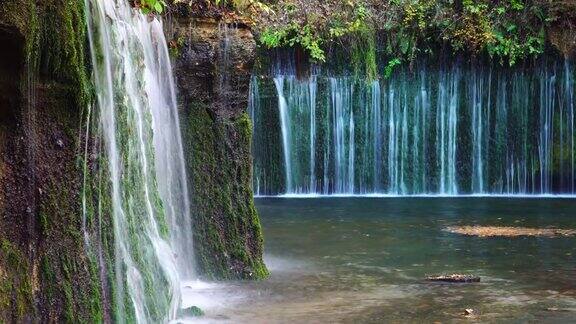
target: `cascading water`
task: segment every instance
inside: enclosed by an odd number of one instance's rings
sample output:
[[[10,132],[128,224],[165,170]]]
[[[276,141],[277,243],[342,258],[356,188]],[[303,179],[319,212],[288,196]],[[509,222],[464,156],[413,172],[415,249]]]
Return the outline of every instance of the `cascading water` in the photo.
[[[192,276],[192,231],[183,155],[170,62],[161,22],[156,18],[151,18],[130,7],[127,0],[86,0],[88,27],[93,67],[93,76],[97,102],[91,118],[95,121],[93,131],[103,143],[104,150],[100,159],[100,182],[106,183],[98,199],[98,218],[112,217],[114,252],[113,265],[114,280],[112,285],[115,320],[119,322],[164,322],[175,318],[180,304],[180,278]],[[90,199],[85,193],[83,225],[87,226],[88,219],[93,219],[86,201]],[[107,268],[102,251],[97,251],[100,267]],[[90,236],[86,235],[87,246],[91,247]],[[108,205],[109,211],[102,211]]]
[[[332,117],[334,128],[334,145],[335,163],[334,167],[335,171],[335,184],[337,192],[349,192],[353,191],[354,183],[354,154],[355,150],[354,139],[354,124],[353,113],[351,109],[351,102],[353,89],[348,79],[343,79],[329,78],[331,92],[330,101],[333,108],[332,113]]]
[[[288,105],[284,93],[284,77],[278,77],[274,79],[278,95],[278,106],[280,111],[281,127],[283,143],[283,148],[284,162],[286,167],[285,175],[286,179],[285,183],[288,192],[293,192],[292,179],[292,175],[293,171],[291,163],[291,159],[290,155],[292,154],[291,137],[289,125],[290,120],[290,116],[288,114]]]
[[[320,76],[298,79],[293,72],[273,71],[275,88],[266,77],[253,78],[251,98],[254,122],[254,180],[258,195],[291,194],[379,194],[402,195],[436,194],[443,195],[472,194],[574,194],[576,183],[574,176],[576,152],[574,146],[574,69],[568,61],[562,63],[542,61],[539,66],[511,68],[455,63],[447,66],[421,65],[415,71],[397,70],[390,80],[377,80],[370,83],[347,76]],[[279,159],[278,149],[282,152],[283,159]]]

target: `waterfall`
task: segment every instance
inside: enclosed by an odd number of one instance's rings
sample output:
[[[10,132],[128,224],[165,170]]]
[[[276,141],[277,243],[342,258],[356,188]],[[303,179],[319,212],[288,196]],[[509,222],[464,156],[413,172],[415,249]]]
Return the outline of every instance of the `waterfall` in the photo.
[[[248,112],[249,116],[252,121],[256,120],[257,116],[256,114],[260,109],[260,103],[259,99],[260,97],[257,77],[252,74],[250,84],[250,92],[248,106]],[[256,196],[260,195],[260,177],[256,176],[254,178],[259,180],[253,186],[254,193]],[[257,148],[257,144],[253,140],[251,149],[254,153]],[[257,130],[257,126],[252,123],[252,129],[253,133]],[[253,169],[255,174],[259,171],[257,166],[255,165]]]
[[[372,171],[374,176],[373,180],[375,192],[381,192],[382,188],[382,147],[379,143],[381,143],[383,139],[382,134],[382,120],[381,97],[380,83],[377,81],[373,81],[371,87],[371,112],[373,113],[372,120],[372,130],[373,134],[372,141],[372,146],[373,154],[372,158],[374,162]]]
[[[355,174],[355,166],[354,115],[352,109],[352,96],[353,88],[349,79],[345,78],[342,79],[330,78],[330,95],[332,106],[334,128],[333,137],[335,156],[335,193],[348,193],[353,192],[354,188]]]
[[[281,133],[281,145],[284,168],[284,186],[287,194],[294,194],[308,192],[316,192],[317,188],[316,163],[316,147],[317,143],[316,110],[317,100],[316,93],[317,85],[313,76],[306,82],[301,82],[294,76],[287,76],[277,75],[273,80],[277,95],[277,107]],[[258,176],[259,170],[255,167],[257,186],[266,181]],[[252,101],[258,101],[256,93],[252,92],[250,97]],[[261,104],[250,106],[260,110]],[[252,86],[252,90],[256,90],[257,86]],[[254,115],[260,115],[257,110]]]
[[[576,156],[574,155],[575,149],[574,143],[575,139],[574,126],[574,102],[576,99],[574,96],[574,88],[573,73],[571,73],[571,69],[568,61],[565,61],[564,68],[565,81],[564,90],[565,98],[569,113],[568,118],[568,126],[569,130],[568,135],[569,135],[570,151],[568,151],[573,153],[570,157],[570,185],[571,193],[575,191],[576,178],[575,177],[575,160]]]
[[[308,104],[310,108],[310,134],[309,132],[310,142],[309,150],[310,156],[310,179],[309,192],[316,192],[316,184],[315,165],[316,161],[315,157],[316,151],[316,102],[316,94],[317,84],[315,80],[315,76],[313,76],[311,82],[309,82],[309,100]]]
[[[486,190],[485,176],[486,172],[484,162],[486,159],[488,135],[490,127],[488,118],[490,110],[491,70],[486,73],[482,69],[473,68],[471,80],[469,87],[469,97],[472,114],[472,141],[473,145],[472,154],[473,168],[472,175],[472,191],[481,194]]]
[[[278,95],[278,105],[280,112],[281,125],[282,133],[282,139],[283,149],[285,168],[285,177],[286,193],[293,193],[292,175],[291,154],[292,150],[291,143],[290,128],[289,126],[290,118],[288,114],[288,105],[284,93],[284,77],[276,77],[274,80],[276,87]]]
[[[441,71],[438,84],[438,95],[436,121],[437,136],[436,143],[436,148],[437,154],[439,157],[440,181],[439,194],[457,194],[456,171],[456,145],[457,123],[458,116],[457,114],[459,94],[458,92],[459,76],[459,69],[455,68],[450,72]]]
[[[145,65],[150,68],[145,71],[152,74],[146,78],[146,90],[152,115],[153,138],[155,163],[155,174],[167,219],[170,223],[171,245],[175,251],[180,276],[184,279],[190,279],[194,277],[193,271],[192,222],[183,147],[176,98],[174,79],[169,54],[164,36],[162,25],[159,21],[153,21],[150,27],[150,33],[142,32],[141,36],[148,38],[142,42],[145,46],[154,46],[145,48]]]
[[[317,74],[307,79],[299,79],[291,72],[274,71],[274,88],[268,86],[270,80],[265,76],[253,79],[257,93],[252,93],[254,123],[265,126],[254,130],[254,140],[261,146],[254,154],[255,165],[259,166],[254,181],[260,195],[291,194],[377,194],[400,195],[576,194],[574,111],[574,68],[570,62],[549,59],[536,65],[512,68],[456,62],[438,65],[419,62],[415,69],[399,68],[390,79],[369,82],[346,75]],[[283,170],[287,180],[271,181],[278,170]],[[277,142],[282,142],[282,160],[276,160]],[[276,118],[280,118],[281,130],[274,127]],[[269,113],[279,108],[280,114]]]
[[[555,88],[556,75],[552,71],[543,71],[543,76],[540,80],[540,131],[538,144],[539,162],[540,167],[539,171],[540,179],[540,193],[544,193],[550,190],[550,184],[552,156],[553,123],[554,114]]]
[[[116,322],[164,322],[175,318],[180,304],[180,278],[190,278],[193,267],[192,231],[181,137],[176,105],[174,81],[161,21],[157,18],[151,18],[130,7],[127,0],[86,0],[88,26],[96,101],[92,114],[96,123],[92,130],[103,143],[104,150],[101,154],[99,175],[106,191],[100,193],[98,210],[110,208],[99,213],[99,224],[103,217],[110,217],[113,228],[113,271],[115,279],[113,283],[114,314]],[[107,267],[103,258],[99,257],[101,267]]]

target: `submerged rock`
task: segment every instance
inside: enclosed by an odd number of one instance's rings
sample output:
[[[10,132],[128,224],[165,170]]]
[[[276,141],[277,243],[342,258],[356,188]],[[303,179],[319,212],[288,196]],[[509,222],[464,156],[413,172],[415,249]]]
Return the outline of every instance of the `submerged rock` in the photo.
[[[462,315],[467,318],[475,318],[477,314],[475,310],[470,308],[466,308],[462,314]]]
[[[199,307],[195,306],[193,306],[186,308],[182,309],[181,314],[184,317],[197,317],[202,316],[205,314]]]
[[[569,309],[554,307],[549,307],[545,309],[547,310],[545,311],[554,312],[569,312],[573,310]]]
[[[467,283],[480,282],[480,277],[478,276],[469,275],[457,274],[450,274],[448,275],[440,275],[426,276],[425,280],[430,281],[450,282],[453,283]]]

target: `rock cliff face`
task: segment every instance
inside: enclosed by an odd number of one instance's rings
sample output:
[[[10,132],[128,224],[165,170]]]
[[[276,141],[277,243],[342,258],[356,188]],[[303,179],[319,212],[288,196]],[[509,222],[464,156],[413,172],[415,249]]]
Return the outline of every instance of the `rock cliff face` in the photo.
[[[549,41],[559,52],[563,54],[565,58],[574,60],[576,57],[576,2],[572,1],[559,1],[557,2],[551,2],[551,10],[557,18],[549,27],[547,31],[547,36]]]
[[[84,51],[83,9],[78,1],[52,0],[39,2],[23,0],[4,0],[0,6],[0,42],[3,48],[0,52],[0,322],[57,322],[98,321],[102,319],[101,303],[96,273],[84,251],[80,221],[81,210],[79,193],[81,189],[82,175],[78,159],[80,118],[87,91]]]
[[[241,25],[212,18],[194,18],[184,10],[173,16],[173,44],[177,57],[174,69],[177,83],[182,129],[192,195],[196,257],[199,273],[208,278],[264,278],[268,273],[262,260],[263,242],[260,225],[254,205],[251,182],[252,168],[250,148],[252,127],[247,114],[250,74],[256,53],[256,45],[250,30]]]
[[[75,0],[3,0],[0,6],[0,160],[0,322],[111,322],[114,315],[110,310],[112,287],[107,282],[114,275],[105,269],[101,274],[94,256],[86,254],[82,229],[82,201],[84,142],[84,110],[91,102],[83,2]],[[199,272],[208,278],[262,278],[268,274],[262,260],[262,235],[252,196],[250,147],[251,125],[246,112],[250,73],[255,54],[255,43],[249,29],[213,20],[194,19],[185,14],[176,17],[173,30],[180,51],[175,67],[178,84],[183,136],[192,195],[196,250]],[[113,241],[110,224],[103,224],[101,236]]]

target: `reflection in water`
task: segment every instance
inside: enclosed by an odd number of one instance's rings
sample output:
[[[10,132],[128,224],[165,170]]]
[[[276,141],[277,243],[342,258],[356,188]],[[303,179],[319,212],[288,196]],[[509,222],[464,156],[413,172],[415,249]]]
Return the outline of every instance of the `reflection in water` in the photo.
[[[215,321],[252,323],[289,322],[361,322],[450,321],[464,319],[462,313],[467,307],[476,310],[478,321],[538,321],[571,322],[576,315],[576,237],[548,238],[487,238],[469,237],[442,231],[448,225],[480,225],[569,228],[576,228],[576,221],[573,217],[576,201],[567,199],[421,198],[379,198],[281,199],[257,199],[266,240],[266,261],[272,273],[268,280],[257,282],[241,282],[210,284],[196,283],[184,288],[185,301],[190,300],[206,311],[206,316],[194,321],[205,322]],[[431,283],[423,280],[426,274],[450,273],[455,272],[479,275],[483,280],[477,284],[453,284]]]

